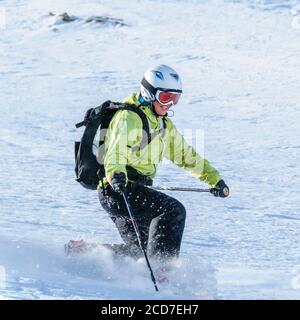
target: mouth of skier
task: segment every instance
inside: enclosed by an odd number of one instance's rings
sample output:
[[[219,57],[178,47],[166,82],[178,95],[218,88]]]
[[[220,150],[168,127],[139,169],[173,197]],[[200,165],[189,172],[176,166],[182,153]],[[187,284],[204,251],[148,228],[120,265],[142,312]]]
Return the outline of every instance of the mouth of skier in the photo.
[[[165,115],[168,111],[172,105],[162,106],[164,105],[159,105],[159,110],[158,114],[163,115]]]

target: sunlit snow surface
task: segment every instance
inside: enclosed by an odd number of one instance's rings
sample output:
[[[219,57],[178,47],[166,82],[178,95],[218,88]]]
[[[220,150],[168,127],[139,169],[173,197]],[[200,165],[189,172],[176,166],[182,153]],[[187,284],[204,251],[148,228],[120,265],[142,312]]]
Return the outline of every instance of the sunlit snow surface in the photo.
[[[0,1],[0,173],[0,298],[7,299],[287,299],[300,299],[300,163],[300,2],[279,0],[203,1],[190,0],[178,1],[97,1],[61,0],[29,1]],[[229,199],[217,199],[208,194],[170,192],[184,204],[188,212],[180,259],[170,275],[171,283],[162,285],[159,295],[155,293],[144,261],[115,261],[105,249],[90,253],[79,259],[65,257],[62,245],[69,240],[82,238],[99,242],[120,242],[119,235],[105,212],[101,209],[95,192],[86,191],[74,180],[73,143],[83,132],[74,128],[74,123],[81,121],[87,107],[97,105],[107,99],[118,100],[137,90],[144,70],[157,62],[172,65],[183,76],[184,94],[175,111],[174,122],[181,131],[190,129],[204,131],[204,155],[219,171],[232,190]],[[159,171],[157,185],[206,187],[175,166],[164,162]],[[124,19],[125,27],[84,22],[88,17],[96,15]],[[80,18],[68,24],[61,24],[49,12],[58,13],[66,12]]]

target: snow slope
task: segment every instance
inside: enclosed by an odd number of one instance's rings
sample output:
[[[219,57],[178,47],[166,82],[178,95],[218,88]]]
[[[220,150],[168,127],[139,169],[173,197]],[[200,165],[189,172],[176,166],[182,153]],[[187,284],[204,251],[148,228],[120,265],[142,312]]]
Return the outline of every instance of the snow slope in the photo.
[[[1,156],[0,173],[0,297],[4,299],[174,299],[178,298],[239,299],[299,299],[300,250],[300,201],[298,192],[300,147],[300,5],[299,1],[271,0],[158,1],[154,0],[107,1],[51,0],[39,1],[12,0],[0,2],[2,21],[4,11],[6,26],[0,30],[0,152]],[[87,107],[96,105],[107,99],[119,100],[138,89],[138,84],[145,69],[155,63],[165,63],[174,67],[182,76],[184,83],[184,94],[179,105],[175,107],[174,122],[184,133],[191,129],[204,133],[204,145],[198,148],[221,173],[231,189],[231,198],[217,199],[208,194],[170,193],[184,203],[188,212],[180,263],[176,267],[186,278],[176,278],[174,283],[184,283],[181,287],[164,289],[156,296],[142,260],[136,265],[130,261],[115,263],[106,251],[86,256],[77,262],[67,259],[63,253],[63,244],[69,240],[82,238],[102,242],[120,242],[112,223],[98,203],[96,193],[87,191],[74,181],[73,162],[73,141],[80,137],[81,131],[74,128],[74,123],[81,121]],[[195,186],[197,181],[181,170],[165,162],[158,173],[157,184]],[[127,26],[119,27],[83,22],[92,15],[104,15],[123,19]],[[60,13],[65,12],[81,18],[71,23],[61,25],[49,12]],[[124,276],[119,276],[121,267],[125,268]],[[191,290],[193,279],[197,281]]]

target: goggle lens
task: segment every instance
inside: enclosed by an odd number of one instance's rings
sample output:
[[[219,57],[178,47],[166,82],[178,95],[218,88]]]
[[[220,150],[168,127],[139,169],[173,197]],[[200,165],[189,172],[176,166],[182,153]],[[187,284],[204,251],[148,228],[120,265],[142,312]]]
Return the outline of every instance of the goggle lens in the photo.
[[[177,104],[179,100],[181,95],[180,93],[166,92],[161,91],[160,93],[159,91],[158,98],[157,96],[159,102],[163,104],[167,104],[172,102],[175,106]]]

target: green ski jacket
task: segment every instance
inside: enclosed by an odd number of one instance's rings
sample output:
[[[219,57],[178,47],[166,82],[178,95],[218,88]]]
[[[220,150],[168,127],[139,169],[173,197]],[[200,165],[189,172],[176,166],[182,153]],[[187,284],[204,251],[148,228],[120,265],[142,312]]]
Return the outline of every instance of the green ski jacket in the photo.
[[[123,103],[133,104],[139,107],[145,114],[148,120],[151,133],[155,135],[152,139],[151,143],[139,150],[139,147],[143,138],[143,126],[142,121],[139,115],[133,111],[123,110],[118,111],[111,121],[105,138],[104,165],[106,176],[106,182],[111,180],[113,173],[120,172],[124,172],[127,178],[126,165],[130,166],[142,175],[147,176],[154,179],[159,165],[162,161],[164,157],[171,161],[178,166],[186,170],[210,187],[214,187],[221,179],[217,170],[205,159],[198,154],[192,146],[188,145],[169,117],[159,117],[147,106],[141,106],[138,100],[138,94],[135,93],[124,99]]]

